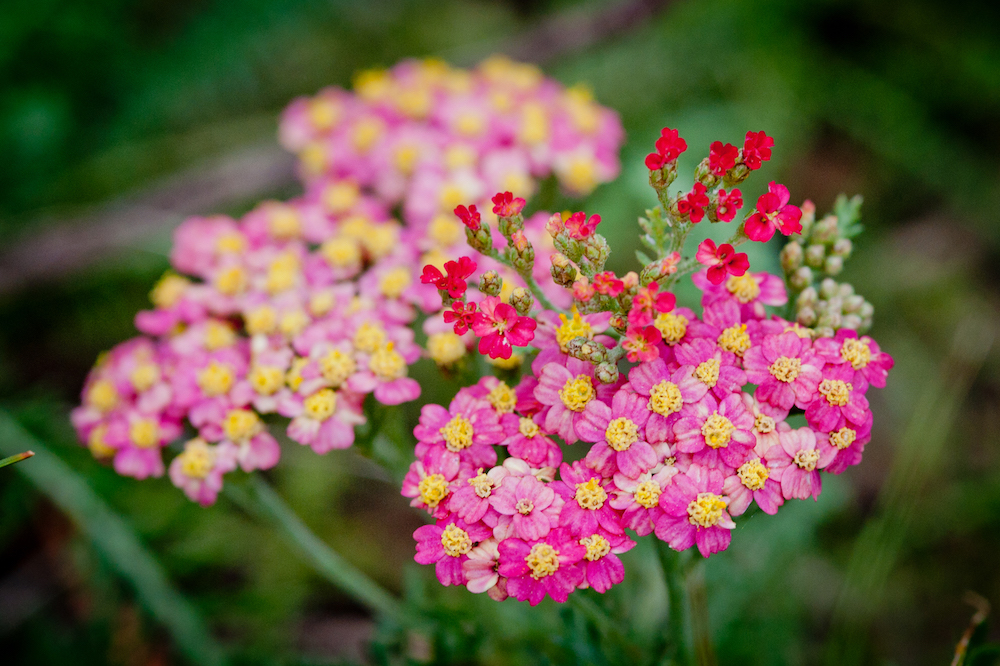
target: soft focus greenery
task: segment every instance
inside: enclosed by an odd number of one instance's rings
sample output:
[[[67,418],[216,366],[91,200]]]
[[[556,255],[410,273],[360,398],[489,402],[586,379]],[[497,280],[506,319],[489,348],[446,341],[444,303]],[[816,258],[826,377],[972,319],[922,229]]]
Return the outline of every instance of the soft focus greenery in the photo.
[[[1000,606],[1000,366],[995,351],[1000,195],[1000,5],[963,0],[890,3],[859,0],[690,0],[664,3],[654,17],[612,35],[546,33],[545,43],[560,50],[543,68],[564,83],[588,82],[601,102],[619,110],[628,133],[622,177],[578,206],[600,214],[615,251],[612,269],[632,267],[639,214],[656,202],[641,161],[661,126],[678,127],[691,148],[680,163],[688,174],[714,138],[738,143],[748,128],[776,136],[775,158],[743,190],[751,203],[772,178],[788,185],[795,201],[810,197],[823,214],[840,191],[863,194],[863,234],[843,276],[877,307],[873,335],[898,361],[886,390],[870,392],[877,421],[863,464],[827,481],[819,503],[792,502],[773,519],[758,513],[740,522],[731,547],[695,571],[708,593],[707,624],[719,663],[947,664],[975,609],[962,600],[970,590]],[[66,416],[97,353],[134,334],[130,320],[166,263],[166,231],[109,260],[0,294],[0,458],[39,445],[36,457],[0,470],[0,659],[5,664],[114,664],[213,663],[218,648],[239,664],[420,663],[639,663],[663,645],[667,606],[654,544],[647,537],[626,558],[626,581],[607,595],[580,594],[583,604],[504,604],[438,585],[430,568],[413,565],[411,533],[422,521],[399,495],[396,481],[353,449],[321,457],[292,444],[268,480],[323,541],[395,593],[421,625],[371,624],[367,611],[323,580],[280,534],[227,494],[208,511],[191,503],[165,479],[141,482],[119,477],[76,444]],[[523,34],[554,20],[565,26],[609,7],[605,2],[412,0],[357,3],[296,0],[76,0],[7,0],[0,10],[0,251],[166,177],[249,146],[274,145],[277,113],[289,99],[329,84],[349,85],[352,72],[414,56],[438,56],[463,65],[508,48],[525,59]],[[417,406],[386,412],[389,428],[411,427]],[[776,266],[776,243],[750,257],[757,267]],[[454,385],[436,385],[423,398],[446,401]],[[289,177],[258,197],[295,193]],[[395,473],[409,460],[375,440],[383,457],[395,454]],[[996,652],[980,648],[978,664],[997,663]],[[997,630],[980,629],[975,641],[998,640]]]

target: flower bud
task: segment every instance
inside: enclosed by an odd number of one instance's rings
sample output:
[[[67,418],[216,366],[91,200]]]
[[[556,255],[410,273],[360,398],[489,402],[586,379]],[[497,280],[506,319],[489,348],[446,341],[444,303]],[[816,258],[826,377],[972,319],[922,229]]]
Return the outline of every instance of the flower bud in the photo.
[[[861,319],[858,315],[854,314],[848,314],[843,317],[842,328],[857,330],[861,327],[862,323]]]
[[[612,384],[619,380],[619,371],[617,365],[609,362],[604,362],[597,365],[595,372],[595,376],[602,384]]]
[[[803,238],[807,238],[815,221],[815,216],[816,208],[814,203],[810,200],[805,200],[800,208],[802,212],[802,216],[800,222],[802,229],[798,235]]]
[[[830,329],[835,330],[840,327],[842,320],[842,316],[839,310],[824,309],[819,314],[817,324],[816,326],[817,330],[824,329]]]
[[[749,177],[751,171],[742,161],[737,163],[735,167],[726,172],[724,178],[724,182],[727,188],[741,183]]]
[[[584,251],[583,256],[595,266],[597,271],[602,270],[610,254],[610,248],[605,238],[599,234],[590,238],[584,245]]]
[[[533,297],[530,291],[523,287],[518,287],[513,290],[510,299],[510,303],[515,309],[520,316],[527,316],[529,313],[533,304]]]
[[[489,254],[492,248],[492,237],[490,232],[489,225],[485,223],[481,223],[479,229],[474,231],[470,228],[466,227],[467,242],[472,248],[483,254]]]
[[[821,243],[831,243],[838,237],[838,225],[837,218],[832,215],[828,215],[816,223],[813,227],[811,236],[813,241]]]
[[[846,259],[850,257],[853,247],[852,241],[847,238],[839,238],[834,244],[831,251],[833,255]]]
[[[798,290],[804,289],[812,284],[813,277],[811,269],[806,266],[801,266],[789,277],[789,284],[794,288]]]
[[[783,271],[786,275],[790,275],[797,269],[802,266],[803,260],[803,248],[798,242],[792,241],[783,246],[780,254],[780,258]]]
[[[577,270],[566,256],[560,253],[554,253],[551,257],[551,274],[554,281],[558,284],[564,287],[571,287],[576,278]]]
[[[818,326],[814,329],[816,337],[831,338],[835,336],[835,331],[833,327],[829,326]]]
[[[490,270],[484,272],[481,276],[479,286],[479,290],[483,293],[489,296],[496,296],[501,292],[503,280],[495,270]]]
[[[811,244],[805,250],[805,263],[810,266],[816,268],[823,266],[826,250],[825,246],[821,244]]]
[[[831,256],[826,258],[824,265],[824,272],[828,275],[834,276],[840,273],[843,268],[843,259],[838,256]]]
[[[696,168],[694,176],[696,181],[702,183],[709,189],[715,186],[720,179],[712,173],[709,164],[709,158],[705,157],[702,161]]]
[[[803,326],[810,327],[814,325],[817,319],[815,311],[810,307],[807,306],[800,308],[796,316],[796,321]]]
[[[844,300],[844,313],[859,313],[865,301],[863,297],[856,294],[848,295]]]
[[[553,239],[565,228],[563,222],[562,217],[560,213],[553,213],[550,217],[546,224],[546,230]]]
[[[873,305],[869,301],[865,301],[859,309],[858,312],[859,316],[864,320],[870,321],[874,313],[874,309]]]
[[[626,332],[628,327],[628,323],[624,316],[618,315],[613,315],[610,320],[610,326],[614,328],[617,332],[624,335]]]
[[[677,169],[676,160],[663,165],[660,169],[650,170],[649,181],[651,186],[659,192],[666,189],[675,179],[677,175]]]
[[[820,283],[819,294],[822,299],[829,299],[838,293],[838,285],[832,278],[826,278]]]
[[[838,288],[837,294],[843,298],[846,298],[855,294],[853,286],[849,283],[841,283]]]
[[[797,307],[810,307],[815,306],[818,301],[818,295],[815,287],[809,286],[800,293],[796,301]]]
[[[575,358],[597,364],[606,363],[608,356],[608,350],[602,343],[585,338],[581,336],[567,342],[567,353]]]

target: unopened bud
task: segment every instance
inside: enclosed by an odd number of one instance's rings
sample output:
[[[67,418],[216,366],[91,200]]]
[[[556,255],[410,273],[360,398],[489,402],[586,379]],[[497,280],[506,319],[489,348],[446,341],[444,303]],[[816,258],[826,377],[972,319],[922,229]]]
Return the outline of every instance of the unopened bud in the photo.
[[[816,337],[827,338],[831,338],[835,336],[835,331],[833,327],[826,325],[816,326],[814,330]]]
[[[485,223],[481,223],[479,229],[474,231],[470,228],[466,227],[467,242],[472,248],[483,254],[489,254],[492,248],[492,237],[490,232],[489,225]]]
[[[750,169],[741,161],[737,163],[735,167],[726,172],[724,179],[725,184],[729,187],[742,183],[751,173]]]
[[[718,183],[719,177],[713,174],[709,165],[709,158],[705,157],[695,170],[694,176],[696,181],[705,185],[705,187],[710,189]]]
[[[661,191],[667,188],[675,179],[677,175],[677,169],[676,160],[666,164],[659,169],[654,170],[650,170],[649,181],[651,186],[657,191]]]
[[[546,224],[546,230],[553,239],[564,229],[563,219],[560,213],[553,213],[550,217]]]
[[[813,226],[811,238],[816,242],[823,243],[830,243],[834,241],[838,234],[838,222],[835,216],[829,215],[817,222]]]
[[[805,250],[805,263],[810,266],[816,268],[822,267],[824,262],[826,250],[825,246],[821,244],[811,244]]]
[[[874,306],[869,302],[865,301],[859,309],[858,313],[863,320],[870,320],[874,313]]]
[[[510,299],[510,303],[515,309],[519,315],[524,316],[528,315],[533,305],[533,297],[531,293],[528,289],[521,287],[517,287],[512,292]]]
[[[804,252],[802,246],[797,242],[793,241],[786,244],[782,249],[780,255],[781,264],[784,272],[787,275],[791,274],[802,265]]]
[[[588,239],[584,246],[584,251],[583,256],[595,266],[597,271],[602,270],[610,254],[610,248],[605,238],[601,235],[597,234]]]
[[[859,313],[865,301],[863,297],[856,294],[848,295],[844,300],[844,304],[843,311],[846,313]]]
[[[479,290],[483,293],[489,296],[496,296],[501,292],[503,280],[495,270],[490,270],[484,272],[481,276],[479,286]]]
[[[829,299],[838,293],[838,284],[832,278],[826,278],[820,283],[819,294],[822,299]]]
[[[839,274],[843,268],[843,259],[838,256],[829,256],[824,263],[824,272],[828,275],[834,276]]]
[[[624,335],[627,331],[628,325],[626,318],[620,315],[613,315],[610,320],[610,326],[614,328],[617,332]]]
[[[576,278],[577,270],[566,256],[560,253],[554,253],[551,257],[551,274],[554,281],[561,286],[566,287],[571,287]]]
[[[852,241],[847,238],[839,238],[834,244],[831,251],[833,255],[846,259],[850,257],[853,247]]]
[[[861,327],[862,323],[861,319],[858,315],[854,314],[848,314],[843,317],[842,328],[845,328],[853,330],[857,330]]]
[[[815,312],[812,308],[807,306],[799,309],[795,320],[802,326],[811,327],[816,323],[817,317]]]
[[[842,321],[842,315],[839,310],[825,309],[819,313],[817,325],[817,329],[835,329],[839,328]]]
[[[580,336],[569,341],[566,346],[568,354],[578,359],[595,364],[606,363],[608,356],[608,350],[602,343]]]
[[[794,288],[798,290],[804,289],[812,284],[813,277],[811,269],[806,266],[801,266],[789,277],[789,284]]]
[[[815,221],[815,204],[810,200],[805,200],[800,208],[802,212],[802,216],[800,220],[800,224],[802,228],[798,235],[804,238],[809,236],[810,230]]]
[[[811,307],[816,305],[819,299],[818,294],[815,287],[809,286],[802,291],[798,297],[796,303],[800,307]]]
[[[848,283],[839,284],[837,293],[840,297],[845,298],[855,295],[855,291],[852,284]]]
[[[598,365],[595,370],[595,376],[602,384],[612,384],[618,381],[619,377],[619,371],[617,365],[609,362],[605,362]]]

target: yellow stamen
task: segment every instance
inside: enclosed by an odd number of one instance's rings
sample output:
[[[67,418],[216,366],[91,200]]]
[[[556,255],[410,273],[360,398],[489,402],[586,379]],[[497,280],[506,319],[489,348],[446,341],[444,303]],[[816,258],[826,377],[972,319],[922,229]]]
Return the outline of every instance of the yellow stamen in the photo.
[[[769,470],[758,459],[754,459],[743,464],[737,471],[738,476],[742,484],[753,492],[762,489],[769,476]]]
[[[337,404],[337,396],[334,390],[328,388],[324,388],[311,395],[304,400],[304,412],[306,416],[314,420],[322,422],[332,417],[335,412]]]
[[[713,388],[718,382],[721,364],[720,359],[712,358],[703,362],[696,367],[694,371],[693,376],[710,388]]]
[[[487,400],[497,412],[503,414],[513,412],[517,403],[517,398],[513,390],[505,383],[501,381],[485,396]]]
[[[593,534],[592,536],[581,539],[579,543],[587,548],[585,558],[589,561],[596,561],[602,558],[611,552],[611,547],[609,541],[599,534]]]
[[[553,574],[559,569],[558,551],[546,543],[536,543],[531,549],[525,560],[531,572],[532,577],[537,580]]]
[[[591,378],[586,375],[581,374],[567,381],[559,392],[560,398],[567,409],[576,412],[582,412],[590,401],[594,399],[595,395],[595,390]]]
[[[696,499],[691,501],[687,509],[690,523],[699,527],[708,528],[714,526],[722,519],[722,515],[726,507],[726,503],[721,496],[715,494],[710,492],[704,492],[698,494]]]
[[[718,344],[721,348],[731,352],[738,356],[742,357],[745,351],[751,347],[751,341],[747,331],[747,324],[738,324],[730,327],[724,330],[717,339]]]
[[[446,555],[453,557],[457,557],[467,554],[472,548],[472,542],[468,533],[452,523],[448,525],[442,533],[441,542]]]
[[[668,416],[679,411],[682,407],[682,395],[678,386],[672,382],[663,380],[651,388],[650,393],[649,409],[654,412],[663,416]]]
[[[443,427],[439,431],[444,437],[447,449],[456,453],[467,448],[473,444],[474,432],[472,422],[460,415],[456,415]]]
[[[785,383],[790,383],[795,381],[801,371],[801,358],[781,356],[769,367],[770,374],[778,380]]]
[[[575,500],[581,508],[589,510],[597,510],[603,507],[607,499],[607,493],[601,486],[598,480],[592,477],[586,482],[576,484]]]
[[[638,441],[638,426],[632,421],[625,417],[618,417],[610,422],[606,429],[605,435],[608,445],[616,451],[620,452],[629,449],[631,445]]]
[[[707,446],[715,449],[727,447],[731,439],[731,435],[735,431],[735,427],[729,419],[715,412],[707,418],[701,429]]]
[[[757,282],[749,272],[741,276],[732,276],[728,278],[725,284],[727,290],[740,302],[744,304],[749,303],[759,297],[761,290]]]

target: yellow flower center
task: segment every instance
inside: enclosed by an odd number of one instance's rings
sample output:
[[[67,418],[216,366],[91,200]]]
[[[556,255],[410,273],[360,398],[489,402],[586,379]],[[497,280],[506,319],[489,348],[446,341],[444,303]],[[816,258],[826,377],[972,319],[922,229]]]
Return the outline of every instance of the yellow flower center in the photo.
[[[384,345],[386,340],[386,333],[379,323],[363,322],[353,337],[354,347],[365,353],[372,353]]]
[[[324,388],[309,396],[304,401],[304,413],[310,418],[317,421],[325,421],[333,415],[335,411],[337,403],[337,397],[335,391],[328,388]]]
[[[151,448],[160,445],[160,437],[159,426],[157,421],[149,419],[139,419],[130,424],[129,435],[130,439],[134,446],[141,448]]]
[[[861,369],[867,366],[871,359],[871,352],[867,343],[860,339],[854,338],[846,338],[843,343],[840,353],[843,360],[850,363],[855,370]]]
[[[204,339],[204,345],[207,350],[213,351],[231,346],[236,342],[236,335],[232,328],[227,323],[216,321],[209,321],[206,325]]]
[[[322,193],[322,202],[327,211],[332,214],[337,215],[345,213],[354,207],[359,197],[359,191],[357,187],[354,183],[346,181],[341,181],[328,186]]]
[[[518,512],[523,515],[527,515],[531,513],[534,508],[533,502],[529,499],[525,498],[520,498],[515,506],[515,507]]]
[[[150,293],[150,300],[157,308],[168,309],[172,307],[179,301],[190,284],[189,280],[181,276],[168,272],[161,277]]]
[[[706,445],[714,449],[727,447],[731,439],[731,436],[735,429],[735,427],[729,419],[715,412],[707,418],[701,429]]]
[[[380,348],[372,354],[369,360],[369,369],[380,379],[384,381],[391,381],[406,376],[407,372],[407,366],[405,360],[399,353],[394,350],[394,343],[388,342],[385,346]]]
[[[818,392],[825,396],[828,402],[832,406],[843,406],[847,404],[850,396],[850,392],[853,388],[852,385],[841,380],[824,379],[819,385]]]
[[[558,551],[554,549],[551,545],[544,543],[537,543],[531,549],[525,560],[531,572],[532,577],[537,580],[555,573],[559,568]]]
[[[593,339],[594,334],[591,325],[582,319],[575,306],[572,311],[572,318],[568,319],[565,314],[560,313],[558,316],[562,323],[556,330],[556,338],[562,352],[566,352],[568,348],[568,343],[577,337],[584,337],[588,339]]]
[[[544,142],[549,137],[549,126],[548,117],[545,109],[540,103],[534,102],[530,102],[523,105],[521,109],[522,115],[522,121],[519,133],[519,138],[525,143],[533,145]]]
[[[301,232],[301,224],[299,216],[296,210],[290,206],[279,204],[271,209],[269,216],[269,229],[272,236],[277,239],[284,240],[295,238],[299,236]]]
[[[398,246],[399,240],[399,228],[397,224],[393,223],[384,223],[372,227],[368,233],[361,239],[363,246],[374,259],[380,258],[386,255]]]
[[[241,292],[246,288],[247,280],[247,276],[244,270],[240,267],[234,266],[219,273],[216,277],[214,283],[217,290],[224,295],[232,296]]]
[[[259,395],[271,395],[280,389],[284,381],[283,371],[280,368],[271,366],[257,366],[252,369],[249,375],[249,380],[252,387]]]
[[[439,196],[440,206],[442,210],[446,211],[452,209],[466,199],[466,195],[462,188],[453,183],[445,183],[442,187]]]
[[[259,433],[262,428],[262,425],[258,416],[254,411],[246,409],[236,409],[229,411],[223,423],[223,428],[226,438],[231,441],[237,443],[241,443],[249,440]]]
[[[232,386],[234,381],[234,374],[228,365],[222,364],[212,360],[209,365],[198,373],[197,382],[205,395],[209,397],[214,397],[226,394]]]
[[[321,131],[330,129],[338,122],[340,115],[340,107],[335,102],[327,99],[317,98],[310,101],[307,108],[307,114],[310,121],[314,128]]]
[[[760,294],[760,287],[755,279],[748,272],[742,276],[730,276],[726,282],[726,289],[740,302],[744,304],[748,303],[756,299]]]
[[[393,269],[387,272],[380,278],[379,287],[382,294],[388,298],[399,298],[407,287],[411,284],[412,280],[410,272],[407,268],[401,266]]]
[[[724,330],[717,339],[718,345],[723,349],[742,357],[745,351],[750,348],[751,343],[746,324],[738,324],[730,327]]]
[[[88,447],[92,454],[96,458],[108,458],[115,454],[115,449],[109,446],[105,439],[107,432],[107,425],[100,425],[92,429],[88,439]]]
[[[690,523],[699,527],[708,528],[717,524],[722,517],[722,514],[726,507],[726,503],[721,496],[708,492],[698,493],[696,498],[689,503],[687,510]]]
[[[309,312],[315,317],[321,317],[331,311],[337,303],[336,297],[332,291],[324,290],[313,294],[310,298],[308,306]]]
[[[302,371],[309,361],[308,359],[296,357],[293,361],[285,377],[285,381],[292,390],[297,390],[303,382]]]
[[[448,495],[449,491],[448,483],[442,474],[434,474],[423,477],[418,485],[418,489],[421,501],[430,508],[434,508]]]
[[[843,427],[837,431],[829,433],[830,441],[834,446],[840,450],[844,450],[853,444],[856,439],[856,431],[847,427]]]
[[[620,452],[626,450],[638,440],[638,426],[632,421],[625,417],[618,417],[610,422],[606,429],[605,435],[608,445],[613,449]]]
[[[216,457],[215,449],[198,437],[187,442],[183,452],[178,456],[182,473],[189,478],[202,479],[206,478],[214,466]]]
[[[319,359],[319,366],[323,377],[335,387],[339,386],[349,378],[356,371],[356,362],[352,356],[338,349],[333,349]]]
[[[466,531],[458,527],[453,523],[448,525],[442,533],[441,542],[444,550],[447,555],[453,557],[457,557],[467,554],[472,548],[472,542],[470,537]]]
[[[559,392],[560,398],[567,409],[576,412],[582,412],[589,403],[595,396],[595,390],[592,383],[591,378],[586,375],[581,374],[567,381]]]
[[[292,337],[301,332],[310,322],[309,316],[302,309],[296,309],[284,314],[279,323],[279,329],[285,336]]]
[[[770,374],[778,380],[785,383],[789,383],[794,382],[800,373],[801,369],[801,360],[797,357],[780,356],[769,368]]]
[[[685,336],[688,324],[687,318],[682,315],[670,313],[659,313],[653,323],[654,327],[660,332],[664,343],[670,346],[676,345]]]
[[[591,510],[596,510],[603,507],[607,498],[607,493],[601,486],[596,478],[590,478],[587,482],[576,484],[576,488],[575,499],[581,508]]]
[[[498,412],[502,414],[513,412],[517,402],[516,396],[513,390],[505,383],[501,381],[486,395],[487,400],[494,408]]]
[[[87,403],[101,411],[106,413],[115,407],[118,401],[118,393],[114,385],[110,380],[105,379],[101,379],[92,383],[87,392]]]
[[[633,497],[636,502],[645,508],[650,509],[657,505],[662,491],[659,484],[651,480],[646,480],[639,484],[634,493]]]
[[[494,484],[487,474],[484,473],[482,468],[480,468],[477,475],[469,479],[468,482],[473,488],[477,496],[484,499],[490,497]]]
[[[812,449],[803,449],[797,452],[793,460],[796,465],[801,469],[808,471],[814,471],[821,455],[818,450]]]
[[[269,293],[273,295],[286,291],[294,287],[297,283],[300,271],[298,258],[292,252],[281,256],[272,262],[269,267],[266,282],[266,288]]]
[[[221,254],[227,253],[232,254],[238,254],[243,252],[246,248],[246,239],[242,234],[236,231],[222,233],[216,240],[216,251]]]
[[[597,184],[597,170],[594,158],[588,155],[577,155],[570,159],[565,167],[560,170],[560,175],[563,182],[570,191],[577,194],[589,194]]]
[[[245,314],[244,319],[246,329],[248,334],[252,335],[261,334],[267,334],[273,332],[277,326],[277,313],[270,305],[262,305]]]
[[[712,358],[705,361],[698,365],[694,371],[693,376],[710,388],[713,388],[718,382],[721,363],[719,359]]]
[[[361,248],[359,242],[354,239],[346,237],[338,237],[327,240],[320,246],[320,252],[325,261],[332,267],[337,268],[346,268],[358,265],[361,261]]]
[[[428,353],[435,362],[439,365],[446,366],[454,363],[461,359],[466,353],[466,347],[464,342],[461,337],[450,331],[447,331],[433,334],[428,337],[427,346]]]
[[[412,172],[420,153],[418,147],[411,145],[400,145],[395,149],[393,157],[398,170],[407,176]]]
[[[458,243],[464,239],[464,225],[457,220],[454,215],[438,215],[432,221],[428,229],[428,235],[433,241],[442,247],[449,247]]]
[[[445,164],[449,170],[455,170],[463,168],[470,167],[475,163],[477,158],[476,153],[472,148],[459,144],[447,148],[444,156]]]
[[[761,490],[769,477],[769,470],[759,460],[755,459],[744,463],[737,471],[738,476],[742,484],[747,488],[753,491]]]
[[[439,431],[445,439],[446,447],[449,450],[456,453],[467,448],[472,445],[474,433],[471,421],[460,415],[456,415],[443,427]]]
[[[538,435],[540,428],[532,419],[525,417],[520,417],[519,422],[519,433],[525,437],[531,439]]]
[[[592,536],[583,538],[578,542],[585,547],[587,552],[585,556],[588,561],[597,561],[610,553],[611,547],[608,540],[598,534],[593,534]]]
[[[759,415],[755,417],[755,422],[754,427],[757,432],[761,434],[768,434],[774,431],[776,426],[774,419],[771,417],[760,413]]]
[[[663,416],[668,416],[679,411],[682,407],[682,395],[678,386],[672,382],[663,380],[651,388],[650,393],[649,409],[654,412]]]

